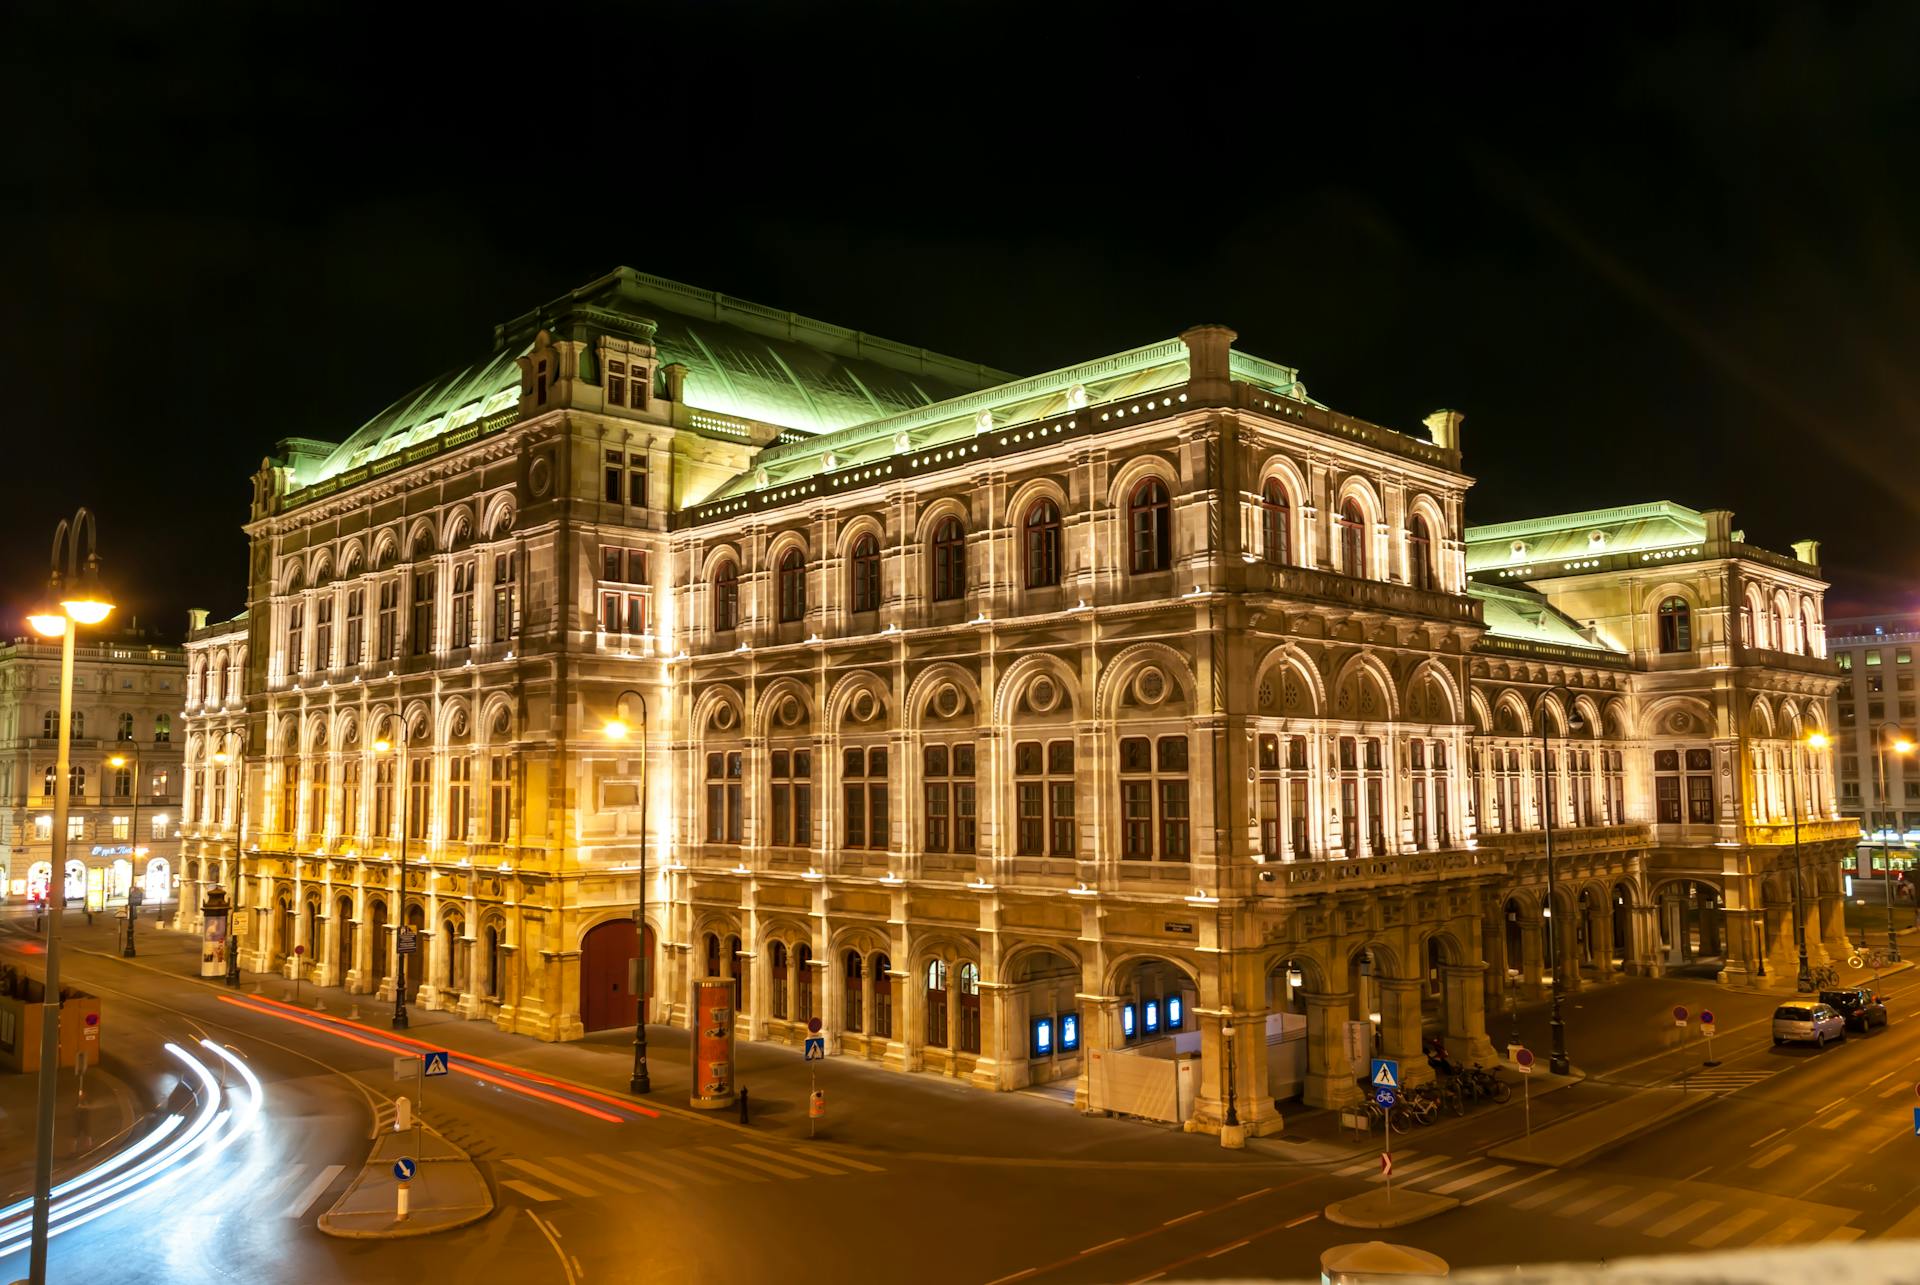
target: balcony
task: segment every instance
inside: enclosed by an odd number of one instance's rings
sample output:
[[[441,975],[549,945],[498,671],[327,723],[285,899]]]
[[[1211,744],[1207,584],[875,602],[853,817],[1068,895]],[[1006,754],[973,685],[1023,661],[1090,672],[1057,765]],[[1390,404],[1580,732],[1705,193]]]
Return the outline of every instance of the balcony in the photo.
[[[1569,827],[1555,826],[1552,833],[1556,858],[1577,856],[1589,853],[1644,848],[1653,844],[1652,828],[1642,823],[1611,826]],[[1485,833],[1477,838],[1478,849],[1499,854],[1504,861],[1513,863],[1545,858],[1545,831],[1537,830]]]
[[[1435,883],[1466,877],[1501,873],[1505,863],[1501,853],[1484,848],[1454,849],[1375,856],[1351,860],[1322,860],[1272,864],[1264,868],[1278,870],[1280,883],[1288,893],[1350,892],[1381,888],[1403,889],[1419,883]]]
[[[1483,623],[1482,605],[1478,599],[1415,588],[1409,585],[1356,578],[1313,568],[1256,563],[1248,565],[1248,586],[1257,590],[1265,586],[1282,596],[1341,605],[1357,610],[1378,611],[1471,624]]]
[[[1857,818],[1802,818],[1798,826],[1798,841],[1802,844],[1838,842],[1858,843],[1861,837],[1861,828]],[[1743,842],[1757,846],[1791,846],[1796,840],[1795,826],[1789,821],[1749,822],[1743,828]]]

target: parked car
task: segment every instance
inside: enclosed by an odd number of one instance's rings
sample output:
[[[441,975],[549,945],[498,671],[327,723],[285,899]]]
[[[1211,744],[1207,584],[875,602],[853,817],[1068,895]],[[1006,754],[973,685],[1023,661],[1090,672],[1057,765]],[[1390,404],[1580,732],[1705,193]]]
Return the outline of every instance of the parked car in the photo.
[[[1846,1024],[1842,1015],[1827,1003],[1803,1001],[1782,1005],[1776,1009],[1772,1025],[1774,1044],[1778,1046],[1791,1042],[1811,1042],[1823,1047],[1830,1040],[1844,1040]]]
[[[1847,1029],[1864,1032],[1876,1027],[1885,1027],[1890,1019],[1883,999],[1864,987],[1820,991],[1819,1000],[1842,1014]]]

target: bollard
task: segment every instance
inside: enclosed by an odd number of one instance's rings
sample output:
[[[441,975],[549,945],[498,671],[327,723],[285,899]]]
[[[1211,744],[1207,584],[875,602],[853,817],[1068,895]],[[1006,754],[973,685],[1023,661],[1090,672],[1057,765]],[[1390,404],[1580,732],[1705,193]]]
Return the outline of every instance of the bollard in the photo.
[[[400,1221],[406,1220],[409,1215],[409,1184],[403,1180],[397,1186],[397,1203],[396,1218]]]
[[[400,1133],[413,1128],[411,1102],[406,1096],[400,1096],[395,1101],[394,1131]]]
[[[743,1087],[738,1094],[739,1120],[741,1125],[749,1125],[749,1091]]]

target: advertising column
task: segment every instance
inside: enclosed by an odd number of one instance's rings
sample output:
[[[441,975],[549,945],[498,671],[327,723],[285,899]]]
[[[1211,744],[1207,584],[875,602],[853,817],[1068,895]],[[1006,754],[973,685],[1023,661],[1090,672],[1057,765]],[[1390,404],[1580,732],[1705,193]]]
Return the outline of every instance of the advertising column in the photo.
[[[691,1106],[701,1109],[716,1110],[731,1106],[736,1100],[734,1081],[734,981],[726,978],[703,978],[694,983],[694,1023],[692,1049]]]
[[[227,952],[230,946],[229,921],[231,909],[225,888],[215,887],[207,892],[202,906],[203,922],[203,936],[201,977],[224,978],[227,968]]]

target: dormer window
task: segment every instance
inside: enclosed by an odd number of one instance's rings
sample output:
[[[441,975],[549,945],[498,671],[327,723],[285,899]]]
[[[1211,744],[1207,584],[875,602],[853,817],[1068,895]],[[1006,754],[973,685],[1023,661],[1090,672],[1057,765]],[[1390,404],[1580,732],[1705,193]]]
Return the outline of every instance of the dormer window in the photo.
[[[610,361],[605,385],[607,406],[621,406],[625,404],[627,365],[624,361]]]
[[[548,367],[546,359],[541,359],[536,362],[535,369],[535,398],[536,404],[545,404],[547,400],[548,380]]]
[[[624,407],[643,411],[647,406],[650,383],[647,367],[641,363],[609,358],[606,365],[606,376],[604,381],[605,403],[607,407]]]

